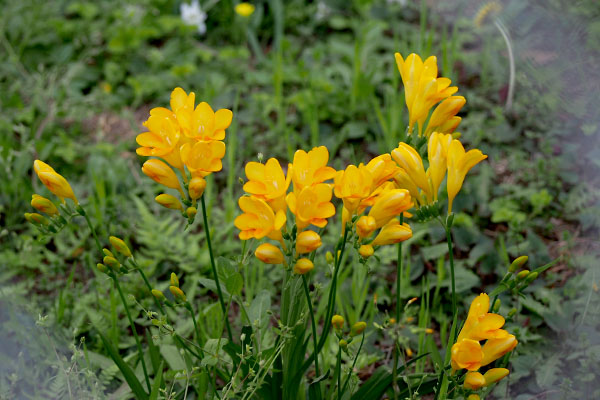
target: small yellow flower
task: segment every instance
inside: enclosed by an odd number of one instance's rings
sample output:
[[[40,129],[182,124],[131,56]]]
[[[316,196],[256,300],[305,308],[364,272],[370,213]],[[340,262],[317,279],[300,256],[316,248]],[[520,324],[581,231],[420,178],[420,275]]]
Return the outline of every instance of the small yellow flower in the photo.
[[[254,5],[247,2],[241,2],[235,6],[235,12],[239,15],[246,18],[253,14],[255,10],[255,6]]]
[[[175,299],[181,302],[186,302],[186,296],[184,292],[178,287],[174,286],[170,286],[169,289],[174,297],[175,297]]]
[[[374,249],[372,245],[361,245],[358,251],[360,255],[364,258],[368,258],[372,256],[374,253]]]
[[[379,233],[375,238],[372,243],[372,245],[377,246],[393,244],[401,242],[410,239],[412,236],[412,231],[409,225],[405,223],[401,224],[399,222],[397,219],[392,219],[385,225],[383,227]]]
[[[447,166],[447,155],[449,147],[452,141],[452,136],[449,134],[443,134],[435,132],[430,137],[428,143],[428,153],[429,165],[426,174],[431,183],[433,198],[437,200],[439,188],[446,174]]]
[[[302,149],[295,152],[292,167],[292,180],[294,184],[294,191],[299,192],[304,188],[322,183],[327,180],[335,178],[336,170],[327,166],[329,156],[329,152],[325,146],[312,148],[308,153]]]
[[[238,216],[234,221],[234,225],[241,231],[239,236],[241,240],[247,240],[251,238],[261,239],[267,236],[276,240],[281,240],[281,229],[284,225],[286,221],[286,214],[281,210],[276,213],[274,213],[271,207],[263,200],[249,196],[241,196],[238,202],[239,206],[244,213]]]
[[[161,302],[166,300],[166,298],[163,293],[163,292],[157,289],[152,289],[151,292],[154,297]]]
[[[514,335],[509,335],[502,338],[492,338],[487,340],[482,349],[483,353],[483,357],[481,361],[481,365],[484,366],[489,364],[494,361],[503,356],[507,353],[511,351],[517,346],[518,342]]]
[[[158,183],[170,188],[178,190],[181,194],[185,197],[181,188],[180,182],[177,176],[171,167],[170,167],[164,162],[160,160],[156,159],[150,159],[145,162],[142,167],[142,172],[152,179]]]
[[[194,143],[187,143],[182,146],[180,151],[182,160],[185,166],[191,171],[193,176],[205,177],[211,173],[219,171],[222,169],[222,159],[225,155],[226,147],[224,143],[220,141],[198,141]]]
[[[400,143],[398,147],[392,151],[391,155],[398,164],[406,173],[412,182],[426,194],[428,200],[431,199],[431,192],[430,187],[421,157],[413,147],[405,143]]]
[[[374,217],[370,216],[366,216],[362,215],[356,223],[356,229],[357,233],[360,238],[365,238],[370,236],[377,228],[377,222]]]
[[[451,96],[444,100],[436,107],[431,115],[427,126],[426,135],[427,136],[436,131],[442,133],[452,133],[457,125],[453,126],[456,119],[453,119],[460,110],[466,103],[466,99],[462,96]],[[454,127],[451,131],[445,130],[452,126]],[[452,123],[448,122],[452,119]],[[460,123],[460,117],[458,121]]]
[[[179,287],[179,280],[176,274],[172,272],[170,276],[170,285],[173,286]]]
[[[257,247],[255,252],[255,256],[261,261],[267,264],[282,264],[284,261],[284,256],[279,248],[269,243],[264,243]]]
[[[460,369],[464,368],[470,371],[476,371],[482,366],[482,362],[484,355],[480,344],[478,341],[470,339],[462,339],[453,345],[451,349],[451,358],[453,369]]]
[[[103,263],[109,267],[114,270],[117,270],[120,266],[120,264],[116,258],[109,256],[105,256],[103,259]]]
[[[47,164],[39,160],[35,160],[33,165],[36,173],[43,184],[55,195],[60,198],[63,203],[65,198],[71,199],[78,205],[78,201],[70,185],[66,179],[55,171],[54,169]]]
[[[207,184],[206,180],[202,177],[198,176],[192,178],[189,183],[188,187],[188,191],[190,198],[194,201],[200,198],[203,194]]]
[[[485,386],[486,382],[483,375],[480,372],[470,371],[465,375],[464,388],[472,390],[477,390],[484,386]]]
[[[31,203],[32,207],[39,211],[51,216],[54,216],[59,214],[57,207],[48,199],[42,196],[33,193]]]
[[[169,194],[161,194],[157,196],[156,195],[155,201],[162,206],[169,209],[178,210],[183,210],[183,207],[180,201],[175,197]]]
[[[357,167],[354,165],[350,165],[343,171],[338,171],[335,176],[334,183],[334,192],[336,197],[342,199],[344,206],[349,213],[353,215],[362,200],[368,197],[372,191],[373,181],[371,174],[367,168],[362,164]]]
[[[312,261],[310,259],[306,258],[300,258],[296,263],[293,269],[293,272],[300,275],[306,274],[314,269],[314,265]]]
[[[464,181],[467,172],[477,164],[487,158],[480,150],[474,149],[465,152],[463,145],[456,139],[451,142],[449,147],[447,156],[448,178],[447,183],[449,203],[448,204],[448,213],[452,213],[452,205],[454,199],[460,190]]]
[[[320,247],[322,243],[321,238],[318,233],[311,230],[306,230],[297,235],[296,241],[296,253],[301,254],[309,253]]]
[[[288,168],[287,178],[278,160],[274,158],[270,158],[265,164],[254,162],[250,162],[246,164],[245,171],[248,180],[244,185],[244,190],[251,195],[264,200],[276,211],[281,210],[285,212],[286,208],[285,198],[287,190],[290,184],[292,176],[290,169],[291,165]]]
[[[351,336],[356,336],[361,334],[366,329],[367,325],[365,322],[361,321],[354,323],[353,326],[351,328]]]
[[[413,351],[408,347],[404,350],[406,350],[406,353],[407,357],[411,358],[413,355]]]
[[[483,376],[485,380],[485,386],[488,386],[499,381],[505,377],[509,374],[509,370],[505,368],[492,368],[485,372]]]
[[[197,208],[195,207],[188,207],[186,210],[186,214],[188,217],[189,218],[193,219],[197,213]]]
[[[286,200],[290,210],[296,216],[296,225],[300,231],[312,224],[321,228],[327,225],[327,219],[335,214],[335,206],[331,203],[332,191],[331,185],[325,184],[317,184],[313,186],[307,186],[297,193],[292,192],[287,195]],[[297,171],[294,168],[294,173]]]
[[[180,135],[180,128],[173,113],[166,109],[160,107],[159,111],[152,110],[149,119],[143,125],[149,130],[136,136],[136,142],[142,147],[136,148],[136,153],[141,156],[152,156],[161,157],[174,167],[179,169],[183,168],[179,149],[181,145]]]
[[[388,191],[377,198],[368,215],[374,218],[378,228],[384,225],[393,218],[398,216],[412,207],[411,197],[408,190],[404,189],[394,189]]]
[[[333,316],[331,322],[334,328],[338,330],[341,330],[343,326],[344,322],[344,318],[340,315],[337,315],[337,314]]]
[[[109,236],[109,240],[114,249],[121,254],[126,257],[131,257],[132,255],[131,251],[123,240],[119,238],[114,236]]]

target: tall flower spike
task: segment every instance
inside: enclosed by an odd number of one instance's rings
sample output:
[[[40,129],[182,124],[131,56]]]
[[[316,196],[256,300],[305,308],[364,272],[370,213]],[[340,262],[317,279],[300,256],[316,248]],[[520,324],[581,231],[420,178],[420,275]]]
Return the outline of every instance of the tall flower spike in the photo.
[[[449,203],[448,204],[448,213],[452,213],[452,207],[454,199],[460,190],[464,181],[466,175],[470,169],[480,162],[487,158],[479,149],[473,149],[466,152],[461,142],[457,140],[453,140],[449,146],[447,158],[448,172],[448,183],[447,181]]]
[[[285,212],[286,206],[285,199],[286,193],[291,181],[292,175],[289,166],[287,177],[284,173],[282,168],[278,160],[274,158],[270,158],[265,164],[254,162],[247,163],[245,169],[246,176],[248,180],[244,185],[244,190],[253,196],[265,200],[276,211],[281,210]]]
[[[332,191],[331,185],[326,184],[315,184],[317,185],[304,187],[298,194],[292,192],[287,195],[286,200],[291,212],[295,215],[297,227],[300,231],[312,224],[321,228],[327,225],[327,219],[335,214],[335,206],[331,203]]]
[[[263,200],[254,197],[246,196],[242,196],[239,200],[239,205],[244,213],[238,216],[234,221],[234,225],[241,231],[239,235],[241,240],[247,240],[251,238],[260,239],[267,236],[275,240],[281,240],[281,229],[286,221],[286,216],[284,212],[280,210],[275,214],[270,206]]]
[[[308,152],[301,150],[297,150],[294,156],[292,168],[292,180],[294,184],[294,191],[299,192],[305,187],[312,186],[334,178],[336,173],[335,169],[327,166],[329,156],[329,152],[325,146],[321,146],[314,148]]]
[[[34,169],[40,180],[53,194],[60,198],[63,203],[65,198],[73,200],[75,204],[79,203],[70,185],[66,179],[55,171],[54,169],[47,164],[39,160],[35,160],[33,165]]]

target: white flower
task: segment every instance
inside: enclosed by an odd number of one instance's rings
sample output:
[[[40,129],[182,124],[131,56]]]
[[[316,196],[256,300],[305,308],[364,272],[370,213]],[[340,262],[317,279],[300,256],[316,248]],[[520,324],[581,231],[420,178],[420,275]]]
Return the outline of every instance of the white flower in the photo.
[[[198,0],[192,0],[192,4],[183,3],[180,5],[180,9],[181,17],[184,23],[190,25],[196,26],[199,34],[202,35],[206,33],[206,26],[205,22],[207,17],[207,15],[201,8]]]

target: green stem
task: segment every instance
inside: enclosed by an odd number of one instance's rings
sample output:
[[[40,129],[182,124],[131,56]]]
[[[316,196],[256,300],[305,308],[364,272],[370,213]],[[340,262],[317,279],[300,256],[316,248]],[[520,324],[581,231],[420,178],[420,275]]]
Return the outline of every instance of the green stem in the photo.
[[[161,303],[152,294],[152,287],[144,272],[143,271],[135,261],[133,258],[130,258],[130,261],[134,267],[138,272],[140,274],[146,285],[146,286],[150,293],[152,298],[154,299],[155,304],[160,311],[165,315],[166,315],[166,313]]]
[[[458,313],[457,306],[456,294],[455,283],[455,274],[453,254],[453,246],[451,234],[451,228],[447,224],[445,227],[449,254],[449,258],[451,274],[452,303],[453,311],[453,324],[456,319],[457,313]],[[455,337],[450,337],[449,343],[454,343]]]
[[[98,249],[101,254],[103,253],[103,248],[100,242],[95,229],[92,224],[91,221],[88,216],[84,209],[79,204],[76,209],[76,210],[80,215],[84,217],[93,236]]]
[[[129,321],[136,343],[138,349],[139,357],[141,361],[146,383],[148,388],[149,392],[151,392],[151,388],[148,374],[144,358],[143,350],[136,329],[135,325],[130,313],[129,308],[127,304],[121,288],[117,278],[114,274],[111,274],[116,287],[118,291],[125,309],[125,311]]]
[[[187,302],[185,307],[189,312],[191,314],[194,327],[196,335],[196,339],[201,350],[203,348],[203,344],[202,343],[200,334],[195,316],[195,314],[189,302]]]
[[[396,277],[396,324],[400,322],[401,298],[402,274],[403,274],[402,267],[402,242],[399,242],[398,245],[397,262]],[[397,399],[397,380],[398,354],[399,350],[398,345],[394,337],[395,346],[394,344],[394,354],[393,369],[392,373],[393,377],[394,399]],[[402,213],[399,218],[401,226],[403,223],[404,215]]]
[[[316,326],[314,314],[309,292],[306,276],[302,275],[303,286],[307,301],[310,313],[312,330],[314,351],[316,352],[318,342],[316,330]],[[316,377],[319,377],[318,354],[318,352],[314,358]]]
[[[337,399],[340,400],[341,398],[341,347],[338,346],[338,350],[336,366],[337,380]]]
[[[217,292],[222,311],[224,314],[225,323],[228,335],[229,340],[232,341],[232,334],[230,325],[228,319],[227,313],[219,280],[216,266],[214,258],[210,236],[210,231],[207,217],[205,201],[204,196],[201,196],[201,201],[203,217],[206,238],[209,251],[210,258],[212,271],[214,276],[215,282],[217,288]]]
[[[347,386],[349,383],[350,378],[355,366],[359,355],[361,350],[364,343],[365,335],[364,331],[361,338],[361,342],[358,349],[351,368],[348,374],[342,389],[342,394],[344,394]]]

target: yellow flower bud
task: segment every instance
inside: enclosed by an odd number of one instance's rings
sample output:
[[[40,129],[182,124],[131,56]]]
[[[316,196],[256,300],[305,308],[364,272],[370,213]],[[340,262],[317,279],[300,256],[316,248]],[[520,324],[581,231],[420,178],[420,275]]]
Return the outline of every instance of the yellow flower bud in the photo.
[[[176,274],[175,273],[171,273],[170,278],[170,282],[171,286],[179,287],[179,280]]]
[[[339,347],[345,350],[347,349],[348,343],[345,339],[340,339],[339,342]]]
[[[496,313],[500,310],[501,302],[501,301],[498,297],[494,303],[492,307],[492,311]]]
[[[391,220],[409,209],[413,206],[410,195],[408,190],[404,189],[392,189],[379,196],[370,210],[369,215],[375,219],[377,228],[385,225]]]
[[[255,255],[258,259],[267,264],[282,264],[284,261],[284,256],[279,248],[269,243],[263,243],[255,250]]]
[[[62,200],[64,201],[64,198],[70,198],[77,204],[79,204],[68,181],[62,176],[54,171],[54,169],[47,164],[39,160],[34,160],[34,169],[42,183],[54,194]]]
[[[314,265],[312,261],[307,258],[300,258],[296,263],[293,269],[294,273],[301,275],[305,274],[313,270],[314,269]]]
[[[514,335],[510,335],[500,338],[494,338],[488,339],[482,347],[483,357],[481,362],[481,366],[487,365],[494,361],[503,356],[507,353],[511,351],[517,346],[518,342]]]
[[[408,347],[407,346],[406,351],[407,357],[411,358],[413,355],[413,351]]]
[[[109,256],[105,256],[103,259],[103,263],[109,267],[114,270],[116,270],[120,267],[120,263],[113,257]]]
[[[361,256],[365,258],[368,258],[374,254],[374,249],[372,245],[361,245],[358,251]]]
[[[517,274],[517,279],[521,280],[526,279],[530,272],[529,270],[523,270]]]
[[[188,186],[188,191],[190,196],[192,200],[196,200],[202,196],[207,184],[206,180],[203,178],[198,176],[191,179]]]
[[[109,236],[109,240],[114,249],[121,254],[126,257],[131,257],[132,255],[131,251],[130,250],[123,240],[119,238],[114,236]]]
[[[509,272],[513,273],[524,265],[528,260],[528,256],[520,256],[512,262],[509,268]]]
[[[527,275],[526,280],[525,280],[527,284],[529,284],[533,282],[538,277],[539,273],[535,271]]]
[[[165,301],[166,299],[162,291],[156,289],[152,289],[151,292],[154,297],[159,301]]]
[[[107,248],[103,248],[103,250],[102,250],[105,256],[109,256],[114,258],[114,254],[108,249]]]
[[[315,250],[320,247],[322,243],[321,238],[318,233],[310,230],[305,230],[298,235],[296,239],[296,252],[299,254],[309,253]]]
[[[245,18],[248,17],[253,14],[255,10],[255,6],[254,5],[247,2],[241,2],[235,6],[235,12],[239,15]]]
[[[396,323],[396,319],[394,318],[390,318],[389,321],[390,324],[392,325]]]
[[[186,296],[184,292],[178,287],[174,286],[170,286],[169,289],[176,300],[183,302],[186,302]]]
[[[329,263],[333,263],[334,259],[333,255],[332,253],[328,251],[325,256],[326,257],[326,261]]]
[[[188,207],[186,210],[186,214],[188,217],[189,218],[194,218],[197,213],[197,209],[194,207]]]
[[[431,328],[426,328],[425,332],[428,334],[430,334],[434,333],[434,330]]]
[[[365,330],[367,325],[365,322],[361,321],[354,323],[351,329],[351,335],[354,336],[360,335]]]
[[[170,209],[178,210],[182,210],[183,208],[182,204],[181,203],[178,199],[173,196],[169,194],[159,194],[155,199],[155,201],[164,207]]]
[[[361,216],[358,220],[356,224],[356,232],[360,238],[365,238],[370,236],[377,228],[377,224],[375,218],[368,216]]]
[[[40,214],[36,213],[25,213],[24,216],[27,221],[35,225],[48,225],[49,223],[48,219]]]
[[[181,193],[181,188],[179,180],[173,169],[164,162],[160,160],[156,159],[149,159],[143,164],[142,169],[143,173],[158,183],[170,188],[179,190]]]
[[[51,216],[58,215],[59,212],[56,206],[48,199],[36,194],[32,195],[31,205],[37,210]]]
[[[480,396],[477,394],[470,394],[467,398],[467,400],[480,400]]]
[[[331,322],[335,329],[339,330],[342,329],[344,322],[344,318],[340,315],[334,315],[332,318]]]
[[[492,368],[485,372],[486,373],[482,376],[485,380],[485,386],[488,386],[494,383],[499,381],[505,377],[509,374],[509,370],[505,368]]]
[[[101,263],[97,263],[97,269],[101,272],[106,274],[108,273],[108,269],[105,265]]]
[[[465,375],[464,388],[472,390],[477,390],[484,386],[485,386],[486,382],[483,375],[481,373],[473,371],[470,371]]]

